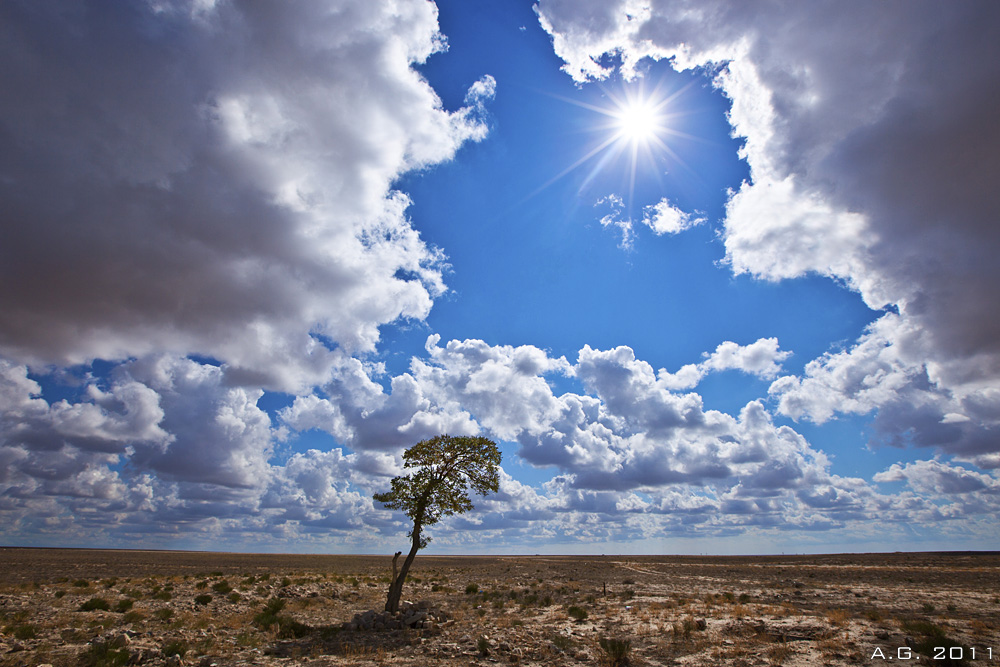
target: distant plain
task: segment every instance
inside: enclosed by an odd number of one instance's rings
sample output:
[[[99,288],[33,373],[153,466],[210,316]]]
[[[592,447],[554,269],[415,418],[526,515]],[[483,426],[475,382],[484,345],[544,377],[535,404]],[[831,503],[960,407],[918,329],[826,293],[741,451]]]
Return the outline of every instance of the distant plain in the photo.
[[[356,614],[382,608],[391,569],[390,556],[296,555],[146,551],[0,548],[0,665],[280,665],[343,666],[350,665],[616,665],[606,640],[623,641],[629,665],[835,665],[876,664],[911,653],[922,664],[992,664],[1000,660],[1000,556],[999,552],[736,556],[417,556],[403,599],[430,602],[447,618],[422,629],[371,631],[344,629]]]

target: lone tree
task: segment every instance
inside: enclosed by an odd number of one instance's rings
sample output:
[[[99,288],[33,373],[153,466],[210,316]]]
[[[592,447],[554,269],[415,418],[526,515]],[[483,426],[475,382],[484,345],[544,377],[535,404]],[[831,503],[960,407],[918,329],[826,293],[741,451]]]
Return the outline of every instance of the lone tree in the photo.
[[[395,477],[391,483],[391,491],[374,494],[373,498],[387,509],[403,511],[414,523],[408,535],[412,543],[410,550],[397,574],[396,561],[402,552],[397,552],[392,560],[393,575],[384,611],[395,613],[398,609],[403,586],[409,569],[418,551],[429,543],[430,538],[422,535],[423,529],[438,522],[442,517],[466,512],[474,508],[467,492],[469,488],[482,495],[498,491],[501,454],[496,444],[487,438],[479,437],[440,435],[417,443],[403,453],[404,468],[414,468],[415,472]]]

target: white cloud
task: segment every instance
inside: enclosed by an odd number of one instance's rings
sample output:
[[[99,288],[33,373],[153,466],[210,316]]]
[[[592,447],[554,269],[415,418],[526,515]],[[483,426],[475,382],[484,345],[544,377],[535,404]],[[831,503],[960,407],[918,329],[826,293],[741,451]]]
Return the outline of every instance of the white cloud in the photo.
[[[745,139],[741,154],[750,167],[751,179],[730,195],[722,236],[731,270],[773,281],[816,273],[834,278],[857,290],[873,309],[891,305],[899,312],[896,340],[887,335],[878,346],[866,335],[849,355],[828,355],[810,366],[804,379],[781,379],[776,387],[786,414],[828,418],[834,411],[877,412],[886,432],[911,433],[914,444],[934,444],[981,462],[996,462],[997,446],[982,435],[1000,416],[990,398],[974,418],[964,409],[1000,383],[1000,303],[995,285],[1000,283],[1000,234],[995,224],[1000,147],[992,113],[1000,93],[1000,42],[984,38],[983,28],[1000,20],[1000,6],[992,3],[909,3],[906,8],[884,3],[773,3],[763,6],[717,1],[672,0],[591,2],[540,0],[536,11],[568,73],[580,82],[608,77],[616,55],[624,77],[633,77],[642,58],[669,59],[676,69],[702,68],[732,101],[729,119],[735,136]],[[903,383],[918,402],[911,410],[893,394]],[[919,356],[898,355],[920,337]]]
[[[664,198],[658,204],[647,206],[644,210],[642,222],[653,230],[657,235],[670,234],[677,234],[705,222],[705,217],[694,217],[689,213],[685,212],[671,204],[668,199]]]
[[[808,363],[802,377],[788,376],[779,378],[772,383],[768,393],[778,398],[778,411],[795,419],[805,418],[821,424],[839,414],[874,414],[875,443],[899,446],[913,445],[932,448],[986,468],[998,468],[995,428],[1000,427],[1000,391],[979,381],[959,382],[942,367],[926,361],[931,355],[930,342],[912,321],[889,313],[873,323],[852,348],[823,356]]]
[[[687,364],[673,374],[662,368],[657,374],[658,380],[671,390],[689,389],[695,387],[708,373],[730,370],[737,370],[765,379],[773,379],[782,370],[780,365],[792,352],[780,350],[777,338],[760,338],[750,345],[743,346],[731,341],[722,342],[712,354],[704,353],[705,360],[697,364]]]
[[[508,544],[535,544],[541,535],[554,544],[745,534],[749,530],[827,530],[855,528],[877,516],[885,522],[949,522],[959,529],[994,511],[997,483],[992,477],[957,466],[934,463],[894,467],[874,478],[877,483],[906,479],[912,490],[896,496],[884,496],[866,481],[832,474],[830,460],[791,427],[776,425],[762,403],[753,400],[736,416],[705,410],[697,393],[678,394],[628,348],[582,349],[575,365],[530,346],[491,346],[478,340],[450,341],[429,337],[426,357],[413,359],[410,372],[391,378],[388,393],[370,379],[383,369],[343,355],[323,395],[300,397],[282,413],[280,429],[256,404],[260,393],[228,385],[223,368],[166,356],[139,359],[119,367],[106,388],[88,379],[77,400],[47,404],[24,367],[5,366],[0,394],[0,506],[7,536],[76,536],[81,542],[171,544],[180,539],[233,544],[252,534],[258,545],[297,542],[357,551],[375,539],[400,540],[408,525],[401,517],[373,506],[370,496],[400,472],[400,450],[433,432],[480,433],[516,441],[521,459],[504,463],[554,466],[555,478],[535,489],[503,472],[499,493],[477,501],[477,512],[443,524],[434,532],[437,546],[460,551],[501,538]],[[779,348],[766,339],[751,346],[722,346],[706,358],[721,369],[741,365],[766,373]],[[275,455],[276,443],[294,429],[323,428],[352,448],[292,453],[283,463]],[[579,380],[585,391],[556,395],[547,379],[554,375]]]
[[[488,75],[471,87],[465,108],[447,112],[426,80],[412,68],[443,47],[434,4],[420,0],[385,3],[351,0],[339,3],[308,2],[281,8],[246,2],[217,3],[195,11],[184,1],[109,7],[86,3],[55,11],[46,2],[3,6],[0,21],[19,36],[0,45],[0,123],[6,138],[0,157],[0,210],[5,221],[0,238],[0,353],[23,362],[67,364],[164,352],[207,355],[227,363],[231,381],[301,392],[326,378],[335,360],[317,334],[351,350],[373,350],[380,325],[402,318],[423,319],[442,290],[442,253],[426,245],[405,216],[409,200],[390,186],[402,173],[450,159],[461,144],[485,137],[484,108],[496,85]]]

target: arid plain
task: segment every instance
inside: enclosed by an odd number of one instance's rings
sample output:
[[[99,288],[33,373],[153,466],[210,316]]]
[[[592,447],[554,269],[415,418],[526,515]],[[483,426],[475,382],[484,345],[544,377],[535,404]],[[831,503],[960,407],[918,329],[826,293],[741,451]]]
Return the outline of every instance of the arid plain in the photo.
[[[541,556],[452,557],[418,556],[403,595],[414,607],[393,619],[364,612],[381,611],[391,571],[389,556],[323,556],[0,548],[0,665],[170,665],[447,666],[496,665],[803,665],[935,664],[1000,665],[1000,553],[919,553],[733,557]]]

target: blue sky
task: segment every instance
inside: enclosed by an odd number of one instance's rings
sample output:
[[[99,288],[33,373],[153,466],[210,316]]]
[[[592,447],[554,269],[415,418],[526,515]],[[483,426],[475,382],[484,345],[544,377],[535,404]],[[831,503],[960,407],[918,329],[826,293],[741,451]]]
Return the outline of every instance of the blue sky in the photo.
[[[992,3],[881,5],[567,1],[305,2],[281,6],[175,1],[119,6],[14,1],[0,9],[0,26],[19,36],[0,47],[0,190],[0,537],[6,544],[327,552],[391,552],[405,542],[406,521],[370,500],[400,469],[404,447],[439,433],[487,435],[504,451],[502,488],[470,514],[436,525],[430,550],[446,553],[532,552],[734,553],[996,548],[1000,455],[1000,320],[996,318],[998,133],[988,111],[1000,87],[997,47],[981,31],[1000,20]]]

